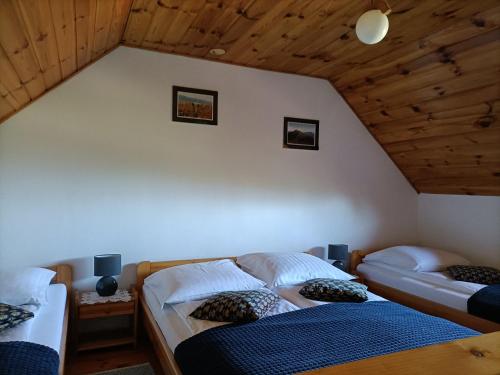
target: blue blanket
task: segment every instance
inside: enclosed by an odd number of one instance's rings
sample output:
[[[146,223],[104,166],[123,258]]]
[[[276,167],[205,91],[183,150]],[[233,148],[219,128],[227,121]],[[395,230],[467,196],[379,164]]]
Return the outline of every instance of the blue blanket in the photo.
[[[492,284],[494,285],[489,285],[483,288],[471,296],[468,300],[467,304],[468,312],[473,315],[498,323],[500,323],[500,284]]]
[[[51,348],[30,342],[16,341],[10,342],[0,342],[0,375],[58,375],[59,357],[57,352]]]
[[[478,335],[480,333],[445,320],[427,315],[391,302],[382,301],[362,303],[334,303],[272,316],[251,323],[226,325],[204,331],[182,342],[175,350],[175,358],[184,375],[208,374],[227,375],[234,374],[257,375],[279,375],[295,373],[357,360],[365,358]]]

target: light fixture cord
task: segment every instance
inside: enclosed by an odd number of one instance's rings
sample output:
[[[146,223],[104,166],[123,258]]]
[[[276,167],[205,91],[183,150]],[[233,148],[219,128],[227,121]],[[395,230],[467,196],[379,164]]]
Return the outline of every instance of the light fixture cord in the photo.
[[[385,12],[384,11],[384,15],[386,15],[386,16],[390,14],[392,11],[392,10],[387,1],[388,0],[384,0],[384,2],[387,8]]]
[[[386,8],[385,12],[382,13],[387,16],[388,15],[392,12],[392,10],[387,1],[388,0],[382,0]],[[371,7],[375,9],[377,9],[377,8],[374,3],[374,0],[371,0]],[[379,1],[381,0],[377,0]]]

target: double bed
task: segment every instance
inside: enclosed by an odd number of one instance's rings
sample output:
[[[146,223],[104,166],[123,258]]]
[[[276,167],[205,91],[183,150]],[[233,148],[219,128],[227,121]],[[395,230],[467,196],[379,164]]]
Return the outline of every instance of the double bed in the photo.
[[[65,361],[66,347],[66,342],[69,314],[69,296],[71,292],[72,274],[71,266],[67,265],[57,265],[49,268],[56,273],[51,283],[47,289],[47,302],[39,307],[29,306],[25,308],[34,313],[34,318],[27,321],[16,327],[3,331],[0,335],[0,342],[4,343],[13,342],[26,342],[40,345],[46,348],[53,349],[59,356],[58,374],[63,374]]]
[[[454,280],[447,272],[415,272],[383,264],[374,264],[362,261],[367,255],[376,252],[376,250],[370,251],[357,250],[352,253],[350,266],[351,272],[359,275],[372,292],[391,300],[429,314],[450,320],[483,333],[495,332],[500,331],[500,324],[468,313],[467,304],[472,295],[486,287],[486,285],[482,284]]]
[[[367,358],[412,349],[468,337],[473,340],[477,333],[444,320],[428,316],[392,303],[373,293],[368,292],[368,302],[361,304],[331,304],[307,299],[298,294],[299,286],[289,286],[270,288],[282,299],[269,314],[269,318],[242,325],[203,321],[189,318],[189,314],[204,300],[189,301],[162,308],[144,281],[148,276],[160,270],[180,265],[234,258],[203,259],[157,262],[141,262],[137,268],[137,282],[144,319],[144,325],[165,373],[175,375],[189,375],[204,370],[208,373],[236,373],[253,374],[266,373],[272,364],[272,372],[278,374],[297,373],[337,365],[333,368],[351,367],[357,363],[362,367]],[[299,350],[291,348],[290,343],[276,342],[274,335],[289,335],[290,324],[302,327],[302,331],[293,331]],[[386,348],[383,341],[391,335],[402,337],[396,340],[395,348]],[[309,361],[305,353],[322,351],[321,359]],[[227,368],[213,362],[235,362]],[[371,316],[378,314],[377,323],[370,322]],[[232,352],[225,356],[219,357],[222,352]],[[359,325],[360,332],[356,333],[355,325]],[[332,352],[338,358],[332,361]]]

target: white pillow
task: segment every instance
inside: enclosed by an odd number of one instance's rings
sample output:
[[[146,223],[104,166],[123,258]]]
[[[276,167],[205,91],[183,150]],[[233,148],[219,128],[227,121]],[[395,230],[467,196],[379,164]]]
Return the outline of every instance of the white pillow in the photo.
[[[228,291],[252,290],[262,288],[265,284],[264,282],[255,278],[239,269],[233,261],[229,259],[208,262],[187,264],[164,269],[154,273],[145,279],[144,284],[150,288],[157,298],[161,305],[179,303],[191,300],[202,299],[221,292]]]
[[[376,264],[380,263],[401,269],[406,270],[426,272],[432,272],[445,270],[448,266],[457,265],[467,265],[471,264],[468,260],[457,254],[445,251],[426,247],[412,246],[396,246],[372,253],[364,257],[363,262]]]
[[[254,253],[241,256],[237,258],[237,263],[241,266],[243,270],[266,282],[267,287],[275,287],[283,285],[294,285],[302,283],[315,278],[330,278],[344,280],[351,280],[357,278],[347,273],[346,273],[321,259],[310,254],[294,252],[287,252],[285,253]]]
[[[20,270],[4,272],[0,272],[0,302],[12,305],[31,304],[41,305],[47,303],[47,289],[56,273],[51,270],[43,268],[37,268],[31,267]]]

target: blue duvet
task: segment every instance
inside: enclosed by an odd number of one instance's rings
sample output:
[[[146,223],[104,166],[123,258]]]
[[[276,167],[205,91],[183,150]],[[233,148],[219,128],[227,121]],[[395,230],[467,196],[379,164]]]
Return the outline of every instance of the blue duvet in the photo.
[[[182,342],[175,350],[175,358],[184,375],[212,374],[223,375],[237,374],[254,375],[279,375],[290,374],[362,359],[370,357],[478,335],[477,332],[440,318],[430,316],[391,302],[382,301],[362,303],[334,303],[272,316],[248,324],[233,324],[209,329]]]
[[[54,349],[41,345],[29,342],[16,341],[10,342],[0,342],[0,375],[58,375],[59,355]]]

